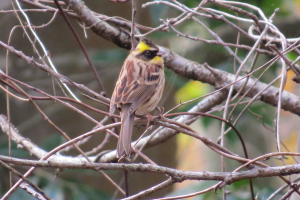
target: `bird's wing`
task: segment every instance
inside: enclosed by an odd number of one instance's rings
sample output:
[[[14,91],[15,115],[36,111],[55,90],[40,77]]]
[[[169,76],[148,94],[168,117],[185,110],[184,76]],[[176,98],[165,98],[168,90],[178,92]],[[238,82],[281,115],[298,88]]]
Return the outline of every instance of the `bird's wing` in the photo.
[[[126,60],[121,70],[119,78],[117,82],[112,96],[111,101],[110,113],[114,111],[116,105],[120,104],[131,104],[130,109],[130,113],[132,113],[143,103],[154,94],[156,88],[160,81],[162,77],[163,70],[161,66],[151,64],[147,64],[143,62],[139,61]]]

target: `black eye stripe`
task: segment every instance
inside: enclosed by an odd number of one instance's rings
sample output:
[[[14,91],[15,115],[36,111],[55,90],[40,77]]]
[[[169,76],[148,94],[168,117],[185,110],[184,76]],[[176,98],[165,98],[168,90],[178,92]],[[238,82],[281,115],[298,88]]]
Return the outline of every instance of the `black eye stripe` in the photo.
[[[153,51],[147,50],[142,53],[142,54],[149,59],[153,59],[156,55],[158,51]]]
[[[157,57],[158,50],[146,50],[140,53],[141,54],[136,55],[136,57],[142,60],[147,61],[152,60],[156,55]]]

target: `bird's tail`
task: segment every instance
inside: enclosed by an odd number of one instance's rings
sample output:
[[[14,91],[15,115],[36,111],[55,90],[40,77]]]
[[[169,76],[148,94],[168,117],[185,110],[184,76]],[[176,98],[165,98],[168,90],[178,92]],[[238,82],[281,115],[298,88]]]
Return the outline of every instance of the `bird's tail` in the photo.
[[[134,113],[130,114],[129,112],[130,104],[125,104],[121,106],[121,129],[118,142],[117,149],[117,157],[119,158],[123,156],[123,155],[128,156],[130,156],[131,152],[131,142],[132,132],[134,117]]]

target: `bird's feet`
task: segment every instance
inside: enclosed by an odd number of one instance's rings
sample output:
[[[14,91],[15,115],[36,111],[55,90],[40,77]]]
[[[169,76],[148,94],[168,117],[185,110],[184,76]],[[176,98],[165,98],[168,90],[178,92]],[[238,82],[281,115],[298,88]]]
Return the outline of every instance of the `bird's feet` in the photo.
[[[155,117],[154,117],[148,112],[145,113],[145,114],[147,117],[147,129],[149,126],[151,121],[153,121]]]
[[[156,109],[159,113],[158,114],[160,118],[164,118],[164,107],[160,106],[157,106]]]

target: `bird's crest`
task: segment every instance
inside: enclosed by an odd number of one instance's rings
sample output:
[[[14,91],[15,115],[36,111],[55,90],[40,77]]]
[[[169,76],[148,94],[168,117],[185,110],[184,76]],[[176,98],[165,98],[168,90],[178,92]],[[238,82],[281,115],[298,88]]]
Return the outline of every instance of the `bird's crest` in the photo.
[[[136,48],[140,51],[138,52],[141,53],[147,50],[153,51],[158,50],[158,48],[154,43],[153,45],[152,41],[147,38],[141,38]]]

